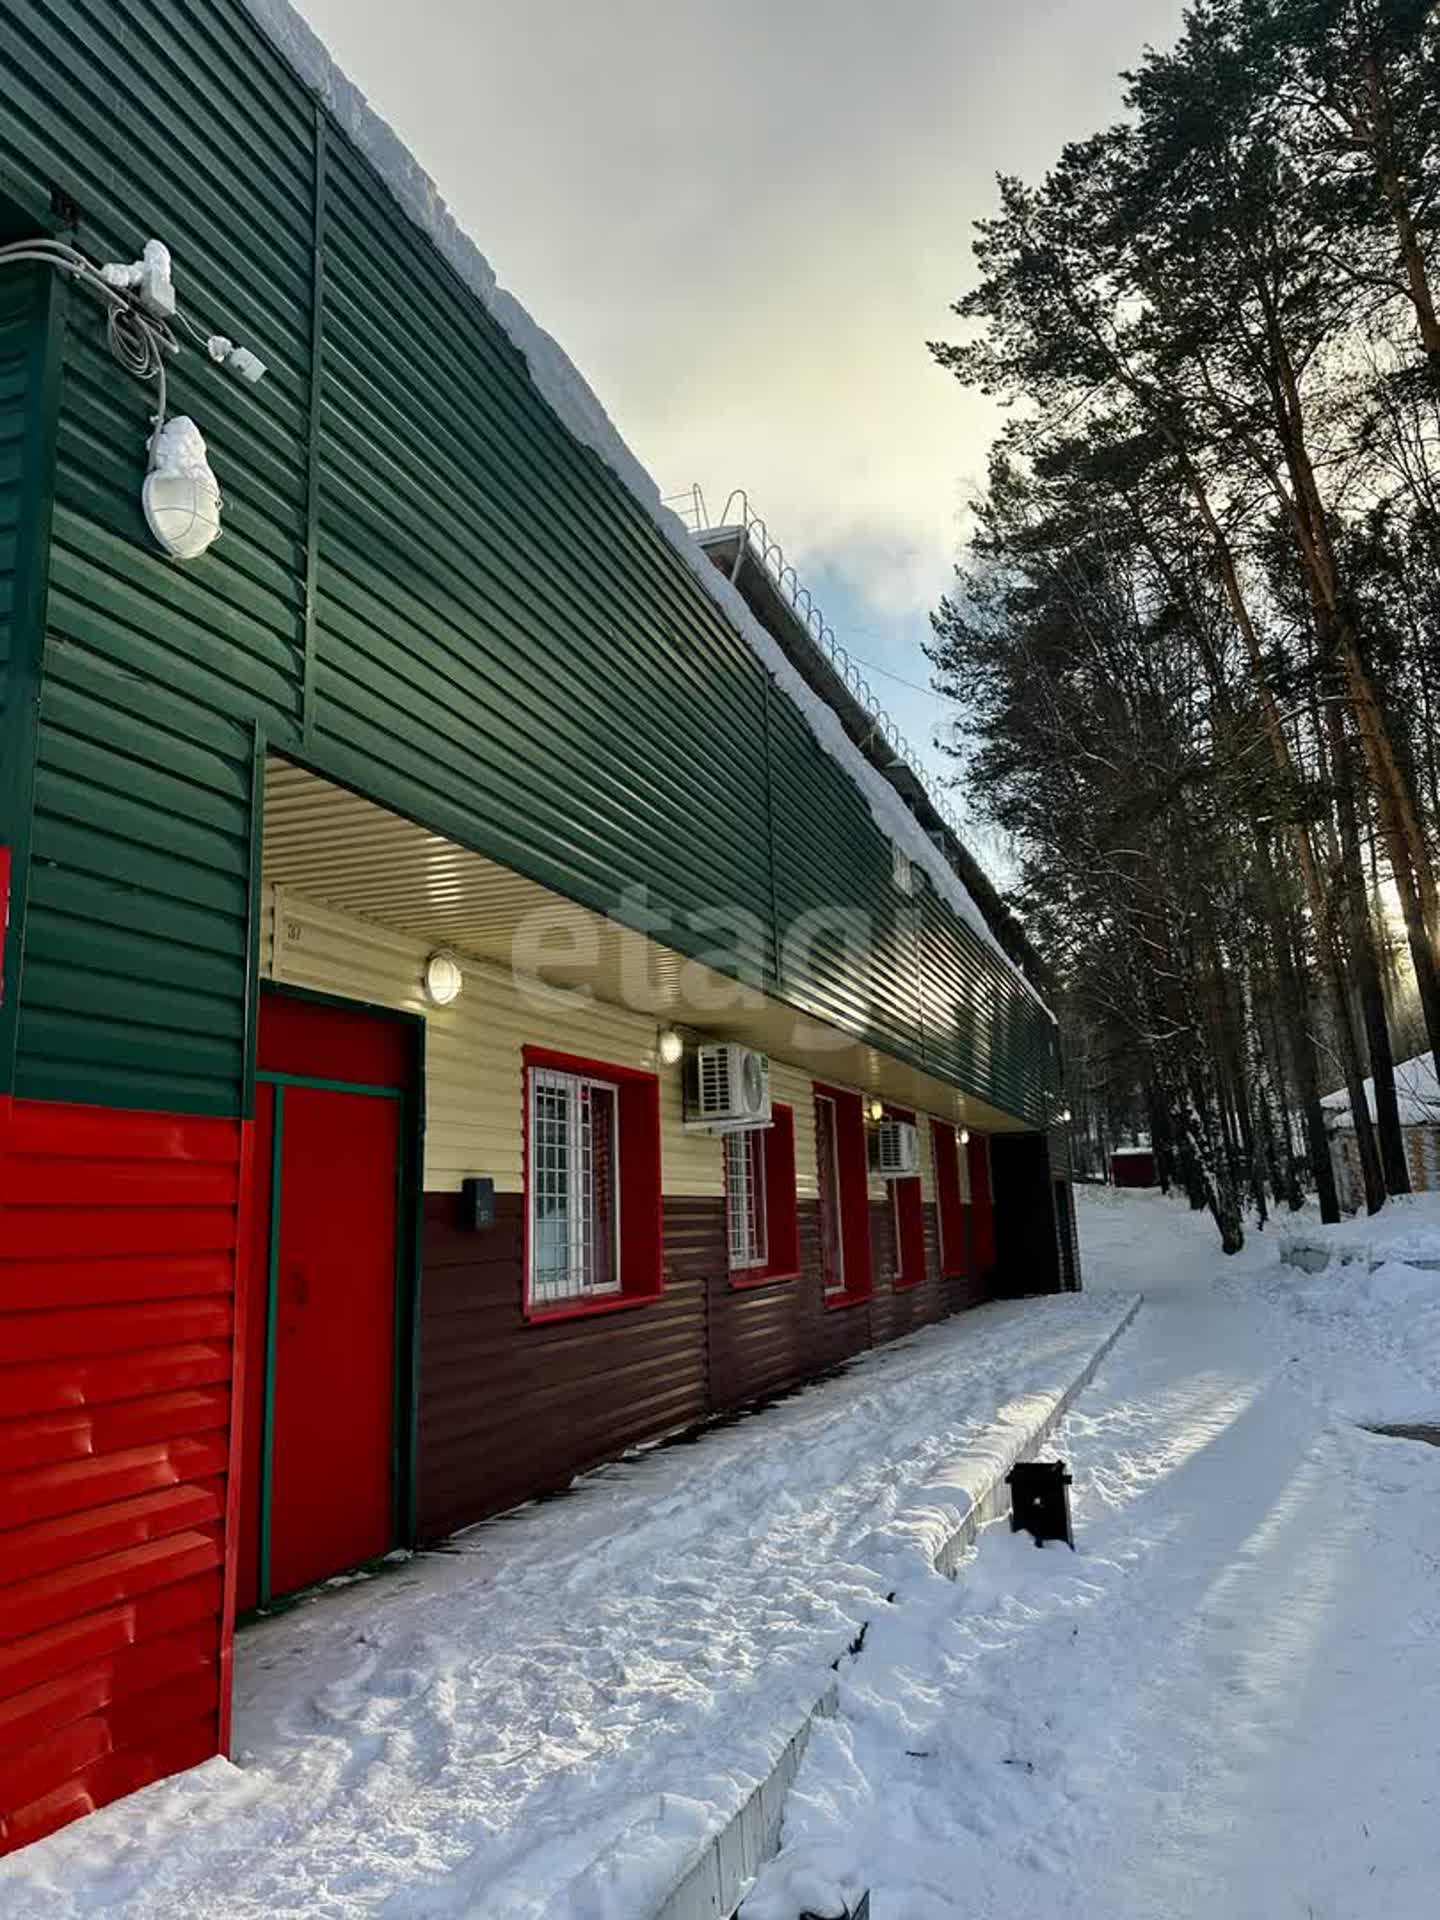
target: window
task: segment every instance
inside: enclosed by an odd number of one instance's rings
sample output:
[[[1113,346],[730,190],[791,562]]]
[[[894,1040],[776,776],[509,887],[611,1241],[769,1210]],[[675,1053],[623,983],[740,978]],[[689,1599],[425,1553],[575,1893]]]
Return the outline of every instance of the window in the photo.
[[[730,1265],[732,1271],[765,1269],[769,1258],[766,1178],[765,1131],[756,1129],[728,1134],[725,1139],[727,1215]]]
[[[661,1291],[659,1095],[656,1075],[526,1048],[525,1053],[525,1219],[524,1312],[532,1319],[605,1311],[656,1297]]]
[[[895,1252],[894,1287],[901,1289],[919,1286],[926,1279],[926,1263],[923,1196],[919,1176],[889,1181]],[[885,1117],[916,1125],[916,1116],[912,1111],[887,1108]]]
[[[531,1300],[536,1305],[615,1294],[619,1289],[618,1213],[619,1091],[614,1084],[550,1069],[531,1070]]]
[[[823,1285],[827,1296],[844,1294],[844,1257],[839,1166],[839,1148],[836,1103],[832,1096],[816,1094],[816,1147]]]
[[[736,1288],[760,1286],[776,1280],[797,1278],[800,1266],[794,1115],[792,1107],[775,1103],[770,1127],[725,1135],[727,1226],[731,1286]]]
[[[969,1258],[966,1211],[969,1197],[967,1151],[959,1145],[956,1129],[948,1123],[932,1120],[930,1124],[939,1229],[941,1270],[944,1277],[962,1277],[968,1272]]]
[[[863,1302],[870,1297],[872,1280],[868,1159],[863,1103],[858,1092],[826,1086],[815,1089],[816,1158],[823,1285],[826,1306],[845,1307]]]

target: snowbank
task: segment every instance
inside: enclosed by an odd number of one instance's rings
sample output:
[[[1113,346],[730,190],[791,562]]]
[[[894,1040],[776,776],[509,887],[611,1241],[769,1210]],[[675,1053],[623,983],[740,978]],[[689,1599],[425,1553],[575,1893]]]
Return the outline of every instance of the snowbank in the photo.
[[[1281,1260],[1316,1272],[1341,1265],[1359,1265],[1374,1268],[1392,1260],[1440,1270],[1440,1193],[1425,1193],[1391,1198],[1376,1216],[1355,1215],[1335,1225],[1323,1225],[1312,1209],[1280,1224]]]
[[[1375,1270],[1376,1299],[1332,1340],[1329,1326],[1296,1313],[1294,1281],[1268,1231],[1226,1261],[1210,1221],[1156,1195],[1081,1190],[1076,1211],[1089,1281],[1145,1289],[1146,1308],[1057,1435],[1054,1451],[1072,1467],[1077,1551],[1037,1550],[1002,1524],[989,1528],[954,1585],[909,1564],[856,1656],[840,1663],[837,1716],[818,1723],[786,1803],[782,1851],[742,1910],[742,1920],[794,1920],[803,1899],[830,1915],[868,1886],[876,1920],[1176,1920],[1434,1920],[1440,1844],[1433,1803],[1440,1762],[1434,1514],[1440,1493],[1440,1448],[1376,1437],[1335,1413],[1342,1395],[1411,1391],[1406,1364],[1356,1345],[1367,1318],[1412,1284]]]
[[[659,488],[624,441],[591,388],[558,343],[536,323],[513,294],[499,288],[489,262],[455,220],[434,181],[331,58],[326,47],[286,0],[243,0],[248,10],[304,84],[316,93],[351,140],[375,168],[399,206],[487,308],[525,358],[535,387],[571,434],[600,457],[639,502],[807,722],[814,736],[864,794],[876,824],[927,873],[941,896],[999,958],[1032,1000],[1053,1019],[1049,1008],[997,939],[972,895],[887,780],[853,744],[835,712],[815,695],[733,586],[716,570],[680,519],[663,505]]]
[[[1133,1303],[1115,1295],[1073,1295],[983,1308],[868,1355],[847,1372],[753,1418],[707,1432],[697,1445],[656,1449],[582,1479],[571,1494],[474,1531],[373,1581],[348,1585],[241,1634],[236,1645],[236,1766],[221,1761],[146,1789],[0,1864],[0,1914],[14,1920],[222,1920],[471,1920],[644,1920],[771,1772],[843,1657],[910,1566],[925,1569],[941,1527],[969,1512],[991,1463],[1014,1455],[1082,1374]]]
[[[1433,1054],[1426,1053],[1395,1066],[1396,1089],[1401,1125],[1440,1124],[1440,1085],[1437,1081]],[[1326,1113],[1326,1124],[1332,1129],[1348,1128],[1351,1123],[1351,1104],[1348,1093],[1342,1089],[1325,1097],[1321,1103]],[[1364,1082],[1365,1097],[1373,1120],[1376,1114],[1373,1077]]]

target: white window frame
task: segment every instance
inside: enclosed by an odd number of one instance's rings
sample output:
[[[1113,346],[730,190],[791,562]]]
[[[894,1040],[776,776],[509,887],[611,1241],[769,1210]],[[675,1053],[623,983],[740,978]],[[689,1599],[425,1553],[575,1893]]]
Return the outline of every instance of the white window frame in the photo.
[[[734,1130],[725,1136],[727,1235],[730,1270],[738,1272],[755,1272],[769,1265],[769,1204],[764,1129]]]
[[[528,1253],[527,1294],[531,1308],[544,1309],[579,1301],[612,1298],[620,1294],[620,1199],[621,1105],[619,1085],[601,1078],[544,1066],[530,1066],[528,1070]],[[609,1171],[609,1280],[597,1281],[598,1260],[595,1227],[597,1189],[593,1161],[591,1114],[596,1093],[612,1101],[612,1138]],[[563,1247],[564,1261],[547,1256],[558,1242]],[[545,1211],[548,1202],[563,1201],[562,1208]],[[563,1121],[554,1109],[563,1096]]]
[[[835,1232],[835,1269],[833,1277],[827,1277],[824,1284],[825,1297],[831,1298],[843,1295],[846,1290],[843,1199],[839,1149],[840,1137],[838,1103],[829,1095],[818,1092],[815,1096],[817,1136],[822,1125],[828,1125],[832,1193],[828,1196],[820,1191],[820,1203],[823,1208],[828,1199],[834,1210]],[[822,1106],[828,1110],[829,1122],[822,1122],[819,1111]],[[819,1171],[819,1149],[817,1144],[817,1176]]]

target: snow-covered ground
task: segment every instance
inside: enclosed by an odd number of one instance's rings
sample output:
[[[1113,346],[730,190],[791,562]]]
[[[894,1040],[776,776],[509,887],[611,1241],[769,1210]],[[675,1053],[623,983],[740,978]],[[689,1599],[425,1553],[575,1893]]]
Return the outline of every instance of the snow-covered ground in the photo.
[[[867,1357],[848,1372],[760,1415],[589,1476],[576,1491],[243,1633],[237,1644],[236,1766],[221,1760],[152,1788],[0,1863],[2,1920],[371,1920],[644,1920],[697,1851],[766,1776],[864,1623],[880,1612],[905,1563],[923,1564],[1074,1382],[1132,1304],[1099,1293],[981,1309]]]
[[[1082,1195],[1080,1222],[1087,1285],[1144,1288],[1147,1306],[1055,1439],[1074,1472],[1078,1555],[989,1528],[953,1586],[913,1564],[856,1658],[842,1665],[840,1716],[818,1726],[787,1805],[784,1852],[745,1907],[746,1920],[793,1920],[800,1891],[823,1913],[826,1894],[871,1886],[873,1920],[1431,1920],[1440,1910],[1440,1449],[1363,1432],[1364,1418],[1440,1420],[1440,1366],[1403,1339],[1407,1319],[1430,1320],[1440,1299],[1440,1274],[1362,1261],[1312,1277],[1280,1262],[1274,1232],[1223,1262],[1209,1222],[1155,1196]],[[1380,1216],[1416,1257],[1440,1249],[1440,1217],[1413,1206]],[[1338,1230],[1336,1246],[1366,1238],[1356,1225]]]
[[[1370,1417],[1408,1420],[1440,1408],[1440,1194],[1424,1193],[1392,1200],[1374,1218],[1359,1214],[1333,1227],[1323,1227],[1312,1209],[1280,1228],[1285,1269],[1274,1283],[1295,1311],[1305,1319],[1316,1343],[1331,1347],[1336,1388]]]

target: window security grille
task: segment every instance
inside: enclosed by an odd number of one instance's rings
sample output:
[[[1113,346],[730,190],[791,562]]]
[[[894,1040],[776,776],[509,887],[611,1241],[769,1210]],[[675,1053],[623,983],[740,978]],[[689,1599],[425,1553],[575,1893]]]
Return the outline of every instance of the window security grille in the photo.
[[[728,1134],[725,1139],[727,1214],[729,1245],[729,1263],[732,1269],[760,1269],[768,1262],[768,1216],[765,1171],[764,1134],[758,1131]]]
[[[572,1299],[615,1294],[620,1290],[618,1251],[618,1089],[609,1083],[538,1067],[531,1072],[531,1233],[531,1302],[541,1305]]]

